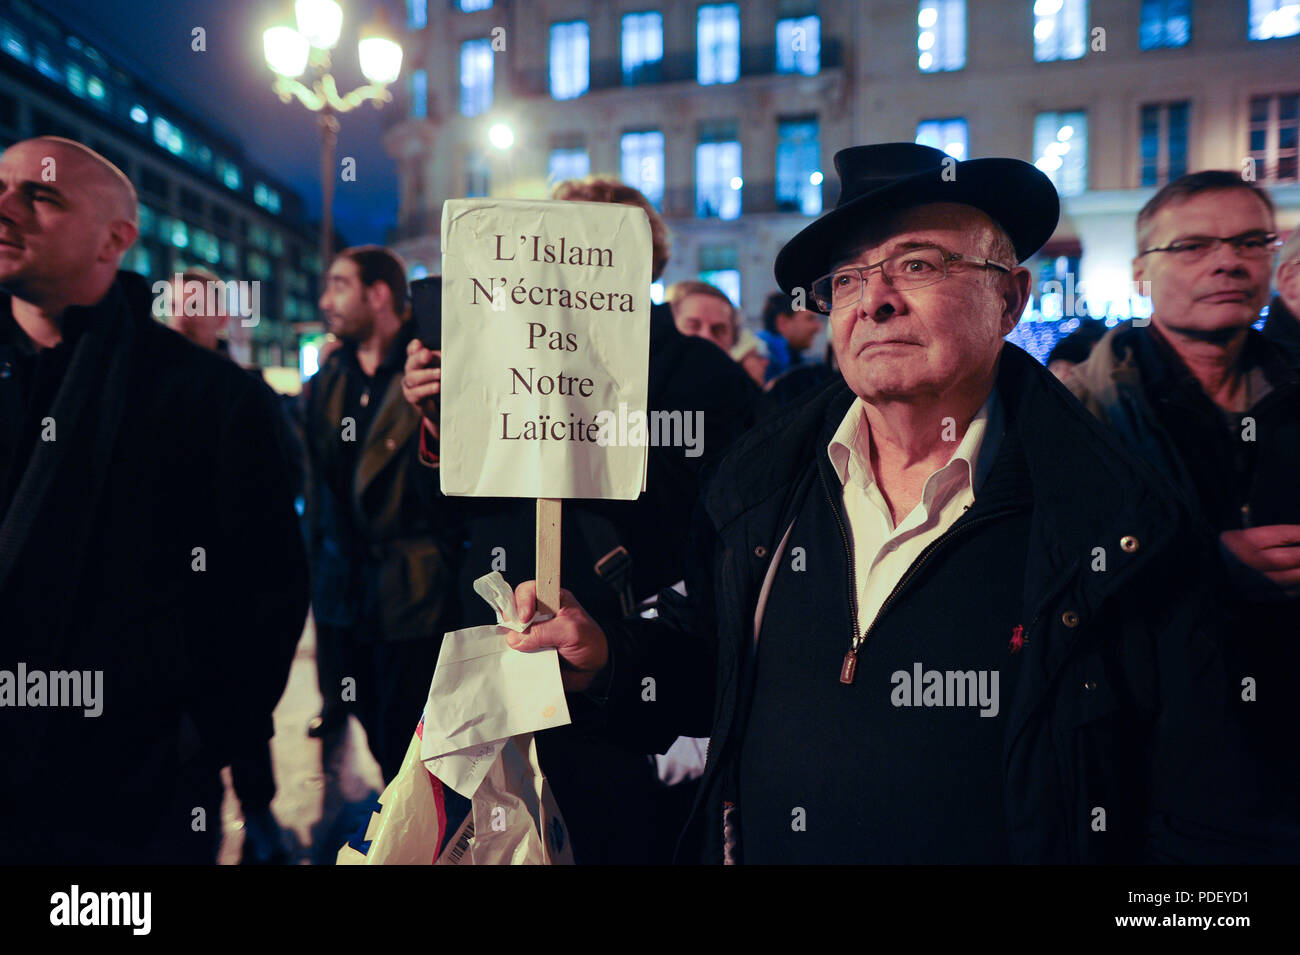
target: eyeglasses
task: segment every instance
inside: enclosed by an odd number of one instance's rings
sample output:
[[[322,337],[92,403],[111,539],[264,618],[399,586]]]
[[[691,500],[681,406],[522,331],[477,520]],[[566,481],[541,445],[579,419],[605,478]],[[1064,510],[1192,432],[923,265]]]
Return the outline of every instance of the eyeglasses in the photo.
[[[1192,236],[1178,240],[1165,247],[1152,248],[1139,252],[1139,257],[1158,252],[1175,254],[1178,261],[1193,262],[1202,260],[1217,250],[1222,243],[1230,244],[1239,256],[1247,258],[1264,258],[1270,255],[1278,244],[1276,234],[1255,231],[1228,237],[1202,236]]]
[[[947,278],[950,265],[957,262],[967,263],[979,268],[990,268],[1009,273],[1012,269],[991,260],[947,251],[937,247],[922,247],[897,253],[869,266],[843,269],[819,278],[812,283],[811,291],[813,304],[824,314],[858,304],[866,287],[869,273],[878,269],[885,284],[895,289],[912,290],[936,284]]]

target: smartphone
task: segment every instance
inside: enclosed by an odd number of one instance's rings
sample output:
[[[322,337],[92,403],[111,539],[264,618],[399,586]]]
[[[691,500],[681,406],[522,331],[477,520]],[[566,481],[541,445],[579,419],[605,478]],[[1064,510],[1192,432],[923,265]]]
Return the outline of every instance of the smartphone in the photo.
[[[416,324],[417,336],[423,345],[430,350],[441,351],[442,301],[442,280],[440,276],[432,276],[416,280],[411,283],[412,317]]]

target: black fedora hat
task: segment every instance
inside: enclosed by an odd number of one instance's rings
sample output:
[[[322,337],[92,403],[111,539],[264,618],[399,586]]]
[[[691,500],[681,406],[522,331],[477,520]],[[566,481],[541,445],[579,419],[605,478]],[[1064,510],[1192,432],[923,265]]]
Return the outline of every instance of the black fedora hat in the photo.
[[[913,143],[887,143],[846,148],[835,154],[834,163],[842,185],[836,208],[812,223],[788,241],[775,259],[775,277],[782,290],[791,295],[795,288],[809,289],[813,281],[829,272],[839,258],[852,251],[848,246],[868,223],[880,216],[924,203],[943,202],[967,204],[983,211],[1007,231],[1021,263],[1041,248],[1056,228],[1060,209],[1058,194],[1050,179],[1032,164],[1017,159],[993,158],[956,162],[940,149]]]

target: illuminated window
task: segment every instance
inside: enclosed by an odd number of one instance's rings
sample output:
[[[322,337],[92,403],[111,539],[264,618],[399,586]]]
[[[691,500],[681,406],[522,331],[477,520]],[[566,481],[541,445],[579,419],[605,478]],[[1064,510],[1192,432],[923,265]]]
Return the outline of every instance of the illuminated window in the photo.
[[[952,71],[962,69],[965,64],[966,22],[965,0],[921,0],[918,11],[917,58],[918,68],[924,72]]]
[[[1249,21],[1249,37],[1253,40],[1263,40],[1300,35],[1300,3],[1295,0],[1250,0]]]
[[[490,39],[483,38],[467,41],[461,45],[460,68],[460,102],[462,114],[466,116],[479,115],[491,107],[493,99],[493,53]]]
[[[491,174],[490,163],[482,153],[472,152],[466,158],[466,185],[465,196],[470,197],[484,197],[489,195]]]
[[[458,9],[463,12],[473,12],[490,9],[492,6],[492,0],[456,0]]]
[[[820,169],[819,123],[815,117],[787,120],[778,122],[778,140],[776,156],[776,198],[778,211],[799,211],[805,215],[819,215],[822,210],[822,175]]]
[[[968,124],[965,118],[923,120],[918,123],[915,142],[940,149],[959,161],[963,161],[968,158]]]
[[[820,70],[820,18],[815,15],[777,20],[776,27],[776,72],[781,73],[796,73],[815,76]]]
[[[427,0],[407,0],[408,20],[408,28],[413,30],[424,28],[427,24]]]
[[[740,44],[740,21],[738,4],[707,4],[699,7],[697,17],[697,77],[700,85],[708,85],[735,82],[739,76]]]
[[[1035,0],[1033,11],[1035,20],[1033,28],[1035,60],[1041,62],[1079,58],[1084,55],[1086,46],[1086,0]]]
[[[1187,173],[1187,151],[1189,102],[1143,105],[1140,112],[1140,159],[1141,165],[1140,186],[1160,186]]]
[[[184,150],[184,141],[181,133],[177,128],[162,117],[156,116],[153,122],[153,129],[154,139],[157,144],[175,155],[180,155]]]
[[[741,176],[741,147],[734,122],[702,124],[696,152],[696,215],[700,218],[718,218],[726,220],[737,218],[741,213],[743,180]]]
[[[712,285],[725,293],[735,307],[740,308],[740,273],[737,267],[737,253],[734,245],[726,244],[705,244],[700,247],[698,276],[700,280]]]
[[[85,96],[86,92],[84,71],[77,64],[69,64],[67,68],[67,86],[69,90],[78,96]]]
[[[1141,49],[1174,48],[1185,46],[1189,42],[1191,30],[1190,0],[1142,0],[1139,39]]]
[[[30,58],[27,48],[24,35],[14,27],[7,23],[0,22],[0,49],[24,63],[28,63]]]
[[[662,210],[665,186],[664,135],[658,130],[629,131],[622,135],[620,142],[620,179],[641,191],[656,209]]]
[[[1300,126],[1300,92],[1254,97],[1250,101],[1249,153],[1256,166],[1256,177],[1262,181],[1276,183],[1298,181],[1298,156],[1297,137]]]
[[[571,99],[583,95],[589,89],[589,28],[585,20],[552,24],[550,30],[550,87],[552,97],[557,100]]]
[[[589,156],[586,150],[582,148],[560,148],[551,150],[548,165],[548,181],[553,183],[586,177],[590,171],[590,163]]]
[[[1049,177],[1062,196],[1078,195],[1087,189],[1087,141],[1086,114],[1081,111],[1068,112],[1049,112],[1036,114],[1034,131],[1034,145],[1035,165]]]
[[[428,79],[427,71],[422,69],[414,70],[411,77],[411,105],[410,114],[412,118],[427,118]]]
[[[659,78],[663,55],[663,18],[660,12],[628,13],[622,17],[622,42],[621,46],[623,79],[624,85],[633,85],[644,82],[654,82]]]

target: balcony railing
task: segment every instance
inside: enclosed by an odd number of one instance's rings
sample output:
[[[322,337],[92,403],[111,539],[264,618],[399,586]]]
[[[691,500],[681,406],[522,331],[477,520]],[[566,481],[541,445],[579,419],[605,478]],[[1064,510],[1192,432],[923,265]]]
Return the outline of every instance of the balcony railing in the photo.
[[[661,60],[641,65],[625,76],[620,58],[613,58],[591,61],[589,68],[589,91],[678,82],[694,82],[697,78],[697,57],[693,50],[666,54]],[[774,44],[740,47],[739,77],[778,75],[777,48]],[[549,95],[549,71],[546,66],[515,71],[511,76],[511,87],[514,95],[527,96]],[[837,39],[825,39],[820,48],[820,69],[824,71],[841,67],[842,44]],[[804,75],[797,73],[782,73],[791,76]],[[730,84],[709,84],[723,86]]]
[[[757,182],[746,181],[741,190],[741,215],[784,213],[801,214],[801,206],[797,199],[777,195],[777,182],[769,180]],[[662,210],[664,215],[671,218],[689,218],[704,221],[714,220],[716,216],[698,214],[696,186],[670,188],[666,190]],[[821,185],[823,211],[830,208],[834,200],[834,190],[825,180]]]

